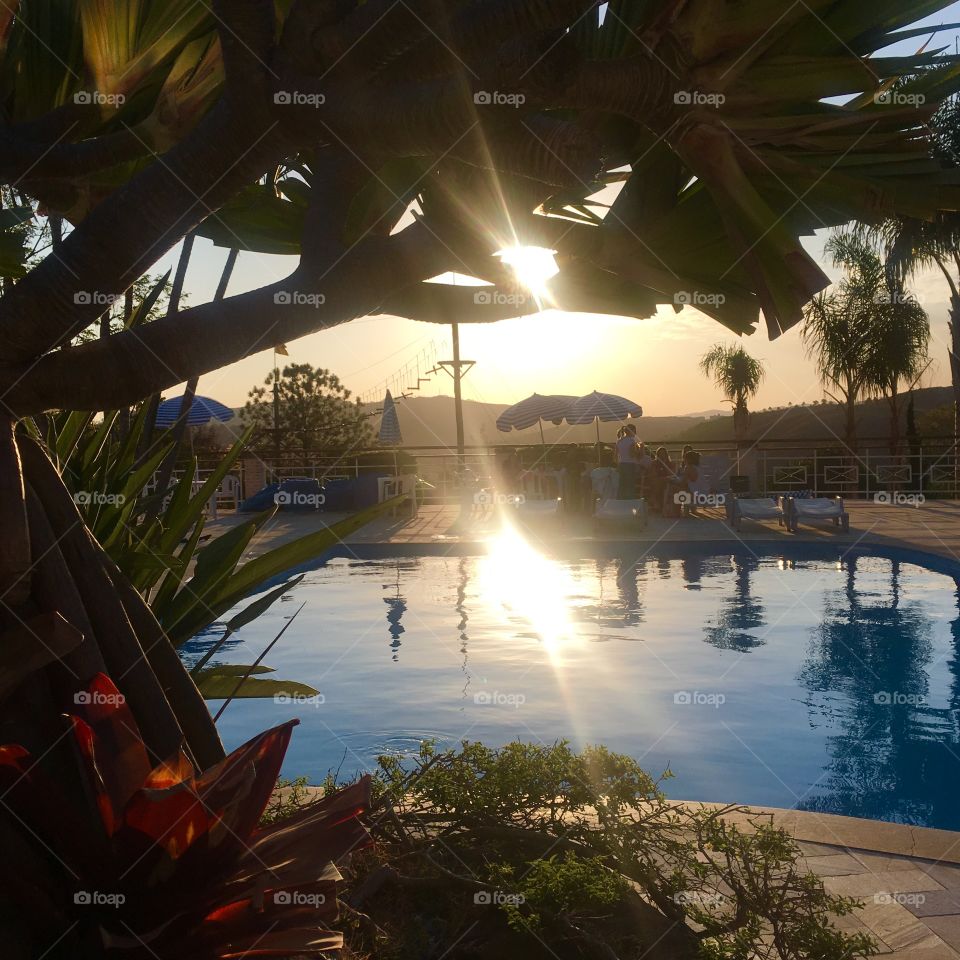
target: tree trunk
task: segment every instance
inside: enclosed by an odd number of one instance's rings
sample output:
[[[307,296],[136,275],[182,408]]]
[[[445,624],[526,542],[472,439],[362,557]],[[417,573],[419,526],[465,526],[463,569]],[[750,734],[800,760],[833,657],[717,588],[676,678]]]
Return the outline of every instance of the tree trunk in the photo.
[[[848,393],[845,400],[845,441],[851,453],[856,451],[856,405],[857,403],[856,394]]]
[[[948,325],[951,337],[949,355],[954,403],[954,437],[955,443],[960,437],[960,296],[952,293],[950,303]]]
[[[900,402],[900,395],[896,384],[895,383],[890,386],[889,390],[888,401],[890,409],[890,438],[889,440],[891,457],[895,459],[899,457],[901,452]]]

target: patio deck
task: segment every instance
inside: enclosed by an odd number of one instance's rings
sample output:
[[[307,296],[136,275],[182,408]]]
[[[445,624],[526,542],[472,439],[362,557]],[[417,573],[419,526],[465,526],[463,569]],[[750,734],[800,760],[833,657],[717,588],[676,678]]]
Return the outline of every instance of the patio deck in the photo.
[[[895,960],[960,960],[960,833],[793,810],[763,810],[797,840],[809,869],[821,876],[829,892],[861,899],[863,906],[855,914],[837,922],[843,929],[868,931],[880,945],[881,956]],[[877,544],[921,551],[960,563],[960,501],[930,501],[917,507],[881,505],[865,501],[847,501],[851,527],[847,534],[830,525],[804,526],[794,535],[772,522],[744,522],[741,531],[732,530],[718,509],[702,510],[699,516],[675,520],[652,516],[646,529],[626,532],[608,526],[596,537],[590,518],[557,517],[536,521],[529,529],[534,542],[612,540],[650,544],[675,541],[728,541],[732,543],[810,542],[865,546]],[[497,533],[497,520],[462,520],[457,506],[424,506],[416,517],[382,517],[348,538],[346,544],[392,543],[400,545],[475,544],[479,548]],[[318,529],[340,517],[327,514],[281,514],[268,524],[251,544],[248,557]],[[238,521],[230,516],[210,526],[229,525]]]

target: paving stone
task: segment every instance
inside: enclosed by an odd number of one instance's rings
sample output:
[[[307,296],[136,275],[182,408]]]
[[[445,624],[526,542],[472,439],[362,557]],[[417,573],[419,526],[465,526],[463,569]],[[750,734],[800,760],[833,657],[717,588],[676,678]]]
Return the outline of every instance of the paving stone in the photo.
[[[938,881],[942,886],[948,889],[960,889],[960,867],[947,864],[938,864],[922,863],[918,865],[932,877]]]
[[[917,898],[916,902],[903,902],[904,906],[917,917],[949,916],[960,914],[960,889],[923,892],[911,895]]]
[[[952,948],[960,948],[960,915],[938,917],[927,917],[924,921],[928,927]]]
[[[938,937],[936,931],[931,934],[931,927],[914,916],[899,903],[876,903],[868,901],[866,905],[856,912],[856,916],[864,923],[870,932],[880,939],[895,952],[909,948],[916,949],[936,946]]]
[[[927,862],[906,857],[894,857],[884,853],[861,850],[849,850],[852,856],[866,867],[868,871],[874,873],[921,869],[925,870]]]
[[[828,877],[824,878],[824,885],[829,892],[838,895],[854,897],[872,897],[877,894],[887,893],[891,894],[918,892],[943,889],[939,883],[922,869],[866,873],[856,875]]]
[[[864,865],[848,853],[841,853],[827,856],[807,856],[801,862],[810,871],[822,877],[830,877],[854,875],[860,875],[864,873]]]

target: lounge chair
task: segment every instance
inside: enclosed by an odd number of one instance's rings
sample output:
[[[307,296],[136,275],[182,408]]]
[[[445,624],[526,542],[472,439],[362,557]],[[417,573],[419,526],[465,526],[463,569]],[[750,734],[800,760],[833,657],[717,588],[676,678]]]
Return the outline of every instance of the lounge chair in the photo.
[[[783,526],[785,522],[785,515],[782,506],[772,498],[731,498],[727,501],[728,507],[728,520],[732,527],[739,530],[743,519],[748,519],[758,521],[776,519],[779,525]]]
[[[620,500],[611,498],[599,502],[594,512],[594,521],[595,527],[607,522],[619,524],[624,527],[630,526],[643,528],[647,526],[648,513],[646,500],[642,499],[634,500]]]
[[[521,499],[516,502],[515,507],[518,515],[523,519],[531,519],[556,516],[561,513],[562,501],[561,497],[542,500],[535,500]]]
[[[849,516],[845,509],[843,498],[839,497],[827,498],[804,498],[790,497],[785,499],[785,511],[787,519],[787,528],[795,533],[801,520],[808,522],[828,520],[832,520],[835,526],[840,527],[845,532],[849,532]]]

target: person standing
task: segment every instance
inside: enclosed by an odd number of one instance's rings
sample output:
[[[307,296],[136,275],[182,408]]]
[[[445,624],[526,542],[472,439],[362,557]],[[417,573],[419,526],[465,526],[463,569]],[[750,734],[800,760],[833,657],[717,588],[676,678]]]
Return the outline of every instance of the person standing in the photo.
[[[632,500],[637,498],[637,487],[641,462],[641,452],[637,439],[637,433],[635,424],[627,424],[619,430],[616,447],[619,477],[617,497],[621,500]]]

